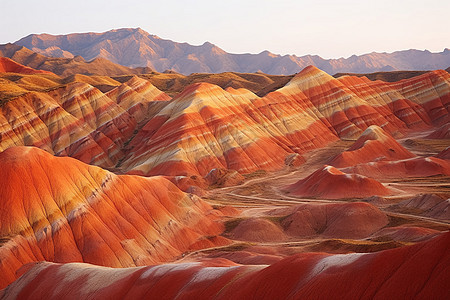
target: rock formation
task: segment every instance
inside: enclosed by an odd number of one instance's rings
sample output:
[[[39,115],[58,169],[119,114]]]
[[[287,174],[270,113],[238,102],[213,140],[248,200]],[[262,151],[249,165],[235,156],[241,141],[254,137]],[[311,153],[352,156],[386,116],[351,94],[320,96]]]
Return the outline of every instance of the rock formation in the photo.
[[[292,298],[296,299],[319,298],[369,299],[386,298],[447,299],[450,295],[447,285],[449,276],[450,250],[450,232],[423,243],[375,253],[357,253],[332,255],[321,253],[297,254],[270,265],[248,265],[244,266],[224,261],[211,261],[207,263],[168,264],[135,268],[114,269],[83,264],[58,264],[45,262],[30,265],[24,270],[25,274],[17,281],[1,292],[5,299],[19,298],[23,299],[32,298],[58,299],[69,296],[75,298],[135,298],[182,299],[203,298],[226,299],[272,299],[276,298],[283,299]]]
[[[323,168],[316,171],[307,177],[285,188],[288,192],[300,197],[313,198],[335,199],[348,198],[363,198],[375,195],[381,196],[390,194],[389,189],[379,182],[372,178],[357,174],[347,174],[331,166],[324,166]]]
[[[35,147],[14,147],[0,153],[0,178],[8,178],[8,184],[0,185],[0,237],[9,237],[0,248],[0,271],[2,275],[0,281],[2,287],[16,279],[16,271],[22,265],[28,262],[45,260],[56,262],[85,262],[112,267],[127,267],[164,262],[180,255],[201,241],[205,247],[228,242],[223,238],[213,238],[223,230],[222,225],[215,222],[218,212],[214,213],[211,207],[196,196],[185,194],[169,181],[161,177],[146,178],[126,175],[119,176],[97,167],[87,165],[73,158],[57,157]]]

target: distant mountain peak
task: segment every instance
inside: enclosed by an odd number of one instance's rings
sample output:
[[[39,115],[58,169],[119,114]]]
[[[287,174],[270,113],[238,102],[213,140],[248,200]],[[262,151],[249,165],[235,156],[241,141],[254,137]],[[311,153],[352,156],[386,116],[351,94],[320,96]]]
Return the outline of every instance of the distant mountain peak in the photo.
[[[207,41],[199,46],[194,46],[187,43],[180,43],[161,38],[138,27],[117,29],[101,33],[75,33],[67,35],[33,34],[19,40],[16,44],[26,47],[44,55],[59,57],[74,57],[78,55],[89,61],[97,57],[103,57],[115,63],[129,67],[150,67],[155,70],[161,72],[168,69],[184,74],[197,73],[217,73],[230,71],[246,73],[260,71],[269,74],[292,74],[300,72],[306,66],[313,65],[330,74],[341,73],[370,73],[380,71],[403,70],[427,70],[444,69],[450,66],[450,52],[447,47],[442,53],[433,53],[427,50],[407,50],[390,53],[380,53],[374,52],[362,55],[353,55],[348,58],[326,59],[316,55],[307,55],[303,56],[274,54],[266,50],[258,54],[232,54]]]

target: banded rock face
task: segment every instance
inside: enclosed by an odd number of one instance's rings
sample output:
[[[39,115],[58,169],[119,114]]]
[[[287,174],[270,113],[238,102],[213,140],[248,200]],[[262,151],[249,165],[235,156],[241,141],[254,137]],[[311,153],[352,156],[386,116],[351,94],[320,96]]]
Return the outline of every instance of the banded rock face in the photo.
[[[127,175],[116,175],[100,168],[87,165],[73,158],[57,157],[35,147],[14,147],[0,153],[0,178],[8,178],[8,184],[0,185],[0,237],[9,237],[0,248],[0,285],[3,287],[16,279],[16,270],[25,263],[43,260],[57,262],[87,262],[99,265],[114,267],[127,267],[165,262],[178,256],[188,249],[196,249],[199,242],[206,247],[226,243],[227,239],[215,236],[223,231],[223,225],[215,222],[219,213],[196,196],[185,194],[169,181],[161,177],[146,178]]]
[[[133,75],[132,78],[120,86],[105,94],[108,97],[129,113],[134,116],[134,117],[138,123],[149,120],[165,103],[164,102],[172,99],[166,94],[159,90],[146,80]],[[163,102],[160,105],[159,102]]]
[[[71,156],[87,163],[96,164],[106,167],[112,167],[121,155],[120,147],[132,133],[136,123],[127,112],[114,103],[101,92],[88,84],[80,83],[76,83],[45,93],[28,93],[5,104],[2,108],[0,119],[2,139],[0,146],[2,150],[6,149],[12,146],[35,146],[43,149],[52,154],[63,156]]]
[[[205,299],[307,299],[311,298],[380,299],[390,298],[447,299],[450,295],[447,285],[450,272],[448,267],[450,263],[450,233],[445,233],[431,240],[414,245],[372,253],[359,253],[331,255],[322,253],[303,253],[286,258],[269,266],[265,265],[244,266],[220,260],[203,263],[168,264],[164,265],[122,269],[114,269],[83,264],[56,264],[47,262],[30,265],[22,277],[0,293],[6,299],[26,299],[33,298],[58,299],[67,297],[80,299],[103,298],[137,299],[135,298],[184,299],[200,298]]]
[[[0,118],[0,151],[13,146],[36,146],[58,156],[70,156],[87,163],[108,168],[114,167],[124,154],[122,149],[132,136],[138,125],[145,116],[149,114],[150,104],[153,100],[167,100],[169,97],[144,80],[135,78],[110,91],[111,98],[89,84],[80,82],[74,82],[64,86],[54,88],[47,92],[28,92],[8,102],[1,107]]]
[[[383,129],[388,135],[399,136],[409,131],[428,129],[449,122],[450,75],[443,71],[434,71],[399,82],[389,83],[378,81],[372,82],[364,78],[344,76],[336,79],[314,67],[307,67],[282,88],[261,97],[245,89],[221,88],[213,84],[199,83],[191,85],[172,99],[141,78],[135,77],[104,94],[86,83],[72,83],[43,92],[30,92],[9,101],[3,105],[0,117],[1,136],[0,150],[16,145],[30,145],[39,147],[53,154],[71,156],[88,163],[117,170],[125,173],[145,175],[193,176],[203,178],[213,169],[234,170],[242,174],[262,170],[275,170],[287,165],[297,165],[303,162],[302,155],[310,150],[324,146],[339,139],[352,139],[361,135],[369,126],[376,125]]]
[[[405,80],[399,90],[394,90],[395,84],[377,82],[375,87],[369,84],[363,79],[342,77],[337,80],[314,67],[308,67],[296,76],[284,87],[261,98],[243,89],[236,90],[232,89],[223,90],[212,84],[193,84],[172,100],[145,125],[130,144],[134,151],[124,158],[123,170],[134,174],[149,175],[159,174],[204,176],[214,168],[236,170],[241,173],[249,173],[260,169],[271,170],[282,167],[287,158],[296,153],[300,155],[312,149],[321,147],[340,138],[352,138],[360,135],[369,126],[378,125],[389,134],[401,135],[404,131],[431,128],[430,114],[437,123],[444,122],[448,116],[448,104],[450,97],[449,73],[443,72],[432,72],[422,75],[420,80],[414,79]],[[437,86],[430,85],[430,81],[436,82]],[[428,109],[433,105],[437,106],[435,110]],[[407,91],[408,96],[401,95]],[[418,101],[413,102],[405,97]],[[413,90],[407,88],[411,84]]]
[[[214,169],[233,169],[243,173],[249,173],[260,169],[273,170],[282,167],[287,154],[293,153],[291,140],[297,139],[299,146],[302,141],[308,144],[304,148],[314,148],[311,139],[315,131],[321,130],[332,140],[337,139],[321,124],[319,129],[313,129],[305,133],[308,122],[291,116],[293,109],[285,106],[281,111],[282,104],[274,103],[273,108],[267,103],[261,102],[256,95],[244,90],[226,91],[214,85],[201,83],[192,85],[170,102],[144,126],[130,144],[134,151],[125,158],[123,166],[125,170],[138,174],[151,175],[155,174],[182,175],[190,174],[204,176]],[[322,145],[326,142],[322,140],[317,145]]]
[[[369,103],[388,116],[390,121],[394,116],[400,119],[410,128],[423,128],[427,124],[431,124],[439,126],[450,121],[449,111],[450,93],[450,74],[442,69],[425,73],[425,74],[396,82],[388,83],[380,81],[371,81],[364,77],[358,77],[346,76],[338,78],[338,80]],[[386,108],[394,115],[390,117]]]

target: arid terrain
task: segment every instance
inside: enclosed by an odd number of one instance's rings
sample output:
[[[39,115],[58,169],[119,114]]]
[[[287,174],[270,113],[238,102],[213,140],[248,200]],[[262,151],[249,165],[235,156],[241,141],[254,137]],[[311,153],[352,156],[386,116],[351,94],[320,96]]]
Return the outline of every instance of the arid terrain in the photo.
[[[450,75],[446,70],[400,74],[332,76],[311,65],[292,76],[228,72],[216,74],[197,73],[187,76],[172,72],[160,73],[97,62],[101,75],[90,75],[64,72],[74,68],[76,57],[44,59],[42,55],[9,46],[8,50],[62,69],[36,68],[30,63],[0,56],[0,274],[0,297],[6,299],[58,298],[259,299],[279,299],[332,298],[337,295],[346,299],[400,298],[449,299],[450,261]],[[79,58],[77,68],[88,63]]]

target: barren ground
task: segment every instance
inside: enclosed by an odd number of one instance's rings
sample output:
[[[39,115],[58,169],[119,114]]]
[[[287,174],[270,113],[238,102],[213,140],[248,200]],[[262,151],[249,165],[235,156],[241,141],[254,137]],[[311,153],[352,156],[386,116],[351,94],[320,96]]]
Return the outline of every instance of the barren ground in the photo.
[[[419,194],[439,194],[444,196],[448,199],[450,195],[450,176],[436,176],[413,178],[398,178],[382,179],[383,184],[395,192],[390,196],[383,197],[382,201],[370,201],[370,199],[349,199],[331,200],[316,198],[302,198],[288,194],[283,188],[305,177],[329,162],[332,157],[340,153],[352,145],[353,140],[341,140],[321,149],[314,150],[304,156],[307,161],[298,168],[287,167],[282,170],[270,173],[262,172],[248,175],[246,181],[241,185],[210,190],[206,200],[215,207],[232,206],[241,212],[236,216],[229,216],[225,226],[224,236],[234,241],[231,245],[189,252],[180,257],[178,261],[191,261],[215,257],[222,257],[233,260],[239,263],[268,263],[286,256],[302,252],[322,252],[337,253],[360,252],[373,252],[405,245],[412,242],[406,237],[401,235],[396,238],[389,236],[380,236],[376,232],[361,239],[346,239],[330,237],[324,237],[319,234],[305,238],[298,238],[288,235],[280,241],[233,240],[231,233],[241,222],[252,218],[265,219],[282,228],[281,223],[285,216],[274,216],[272,210],[292,207],[304,203],[343,203],[363,201],[372,203],[387,215],[388,223],[383,229],[395,227],[409,227],[426,232],[431,231],[445,231],[450,229],[450,219],[437,219],[423,216],[423,211],[411,209],[392,209],[392,205],[414,197]],[[423,137],[427,134],[422,133],[405,137],[399,140],[403,146],[418,156],[431,156],[438,153],[450,145],[450,140],[430,140]],[[435,236],[431,234],[422,238],[426,239]]]

